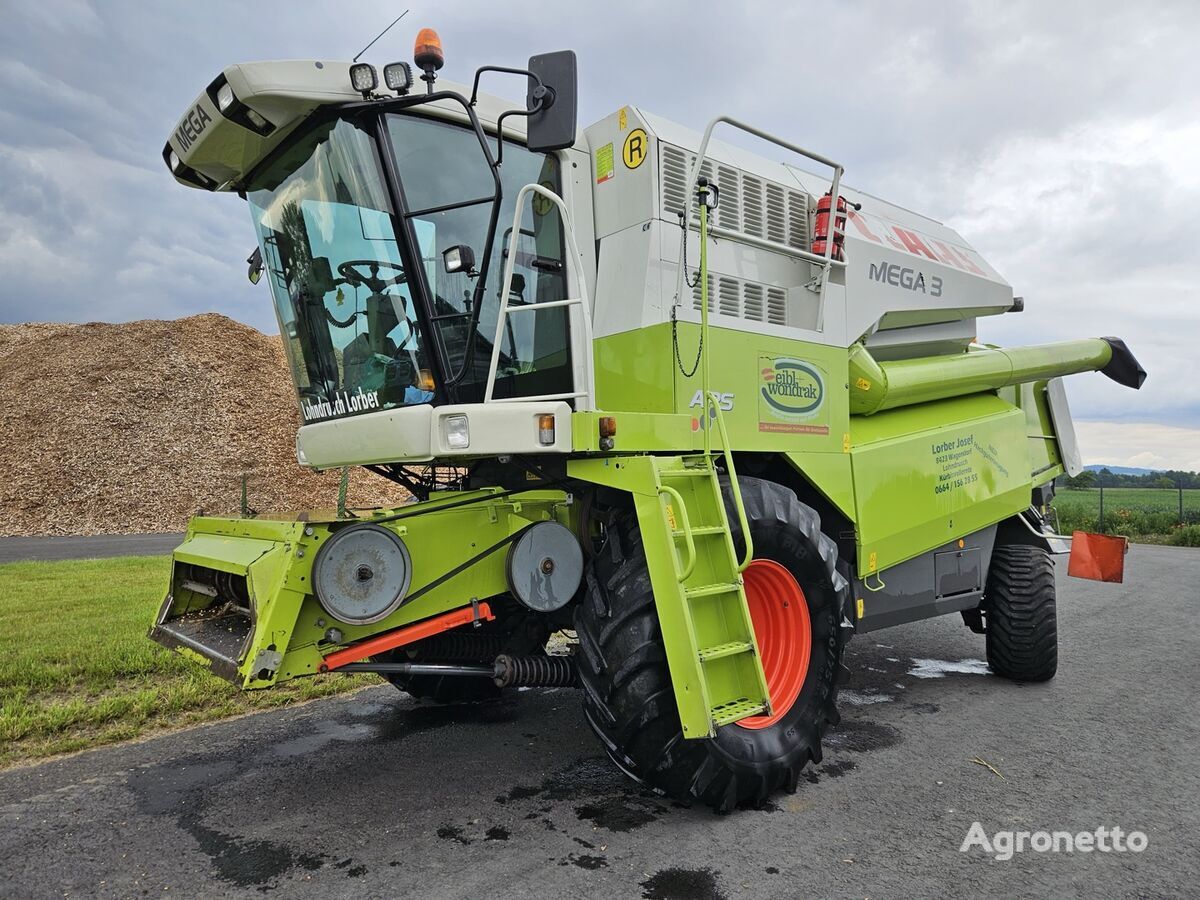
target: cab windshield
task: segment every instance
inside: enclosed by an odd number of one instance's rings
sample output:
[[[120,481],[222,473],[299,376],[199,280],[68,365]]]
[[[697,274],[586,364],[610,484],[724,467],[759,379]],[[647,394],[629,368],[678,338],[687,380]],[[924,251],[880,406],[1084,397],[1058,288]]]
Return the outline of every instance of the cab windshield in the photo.
[[[277,312],[284,346],[306,421],[424,402],[434,398],[432,369],[411,286],[411,272],[395,236],[392,207],[371,137],[357,124],[341,119],[320,126],[290,147],[246,190]]]
[[[560,192],[557,158],[506,142],[501,178],[503,201],[491,247],[486,240],[496,187],[481,146],[470,129],[422,117],[388,114],[385,129],[400,178],[400,197],[393,197],[384,174],[371,120],[338,119],[322,123],[291,143],[254,176],[246,191],[278,317],[284,346],[305,422],[436,401],[476,402],[482,399],[495,340],[503,273],[517,192],[530,181]],[[567,313],[562,307],[513,316],[502,325],[495,397],[556,393],[571,388]],[[527,201],[514,262],[510,307],[559,300],[567,296],[562,229],[557,209],[534,195]],[[446,272],[441,254],[454,245],[470,247],[476,260],[475,272]],[[482,296],[477,322],[471,312],[478,294]]]

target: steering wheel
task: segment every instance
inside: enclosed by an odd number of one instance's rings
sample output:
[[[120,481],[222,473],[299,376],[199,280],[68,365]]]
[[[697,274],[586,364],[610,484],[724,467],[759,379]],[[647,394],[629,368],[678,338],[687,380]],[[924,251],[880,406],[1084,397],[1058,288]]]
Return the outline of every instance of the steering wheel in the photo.
[[[353,286],[365,285],[374,293],[380,293],[388,286],[405,283],[407,279],[407,275],[400,264],[376,260],[350,260],[338,264],[338,273],[345,281]],[[384,277],[379,274],[381,268],[391,270],[398,273],[390,277]],[[360,267],[367,267],[370,271],[369,275],[360,271]]]

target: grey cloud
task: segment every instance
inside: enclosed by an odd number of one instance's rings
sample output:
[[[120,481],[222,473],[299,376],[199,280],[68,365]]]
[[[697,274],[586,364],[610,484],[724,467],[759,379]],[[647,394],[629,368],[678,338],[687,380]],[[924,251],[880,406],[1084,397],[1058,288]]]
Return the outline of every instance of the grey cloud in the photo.
[[[1145,390],[1136,395],[1093,375],[1070,380],[1072,400],[1083,417],[1200,424],[1200,393],[1190,349],[1200,328],[1193,287],[1200,279],[1193,234],[1200,184],[1154,147],[1200,123],[1200,62],[1191,37],[1200,31],[1200,6],[1187,2],[1154,4],[1041,2],[778,4],[701,2],[562,4],[516,0],[419,6],[366,56],[376,64],[407,57],[413,33],[424,24],[439,28],[447,50],[446,77],[462,81],[481,63],[519,64],[533,51],[571,47],[580,54],[582,123],[632,103],[697,128],[718,112],[733,113],[846,162],[848,183],[956,226],[1030,301],[1027,313],[981,324],[983,338],[1020,343],[1113,332],[1124,335],[1152,373]],[[247,286],[241,264],[252,237],[241,202],[181,188],[169,178],[159,155],[167,134],[189,101],[226,64],[249,59],[303,57],[348,58],[396,14],[396,4],[355,0],[317,7],[273,0],[188,4],[27,0],[8,12],[0,43],[0,239],[1,274],[0,320],[159,317],[215,309],[265,328],[275,327],[266,291]],[[71,262],[36,271],[22,257],[68,253]],[[491,90],[519,98],[521,85],[496,79]],[[1131,141],[1123,154],[1089,152],[1118,140]],[[1145,147],[1128,137],[1144,126]]]

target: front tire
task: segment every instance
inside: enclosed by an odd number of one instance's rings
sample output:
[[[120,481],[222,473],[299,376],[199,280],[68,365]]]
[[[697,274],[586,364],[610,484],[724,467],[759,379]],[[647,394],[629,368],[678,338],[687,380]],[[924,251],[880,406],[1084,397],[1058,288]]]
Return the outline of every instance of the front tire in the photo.
[[[1024,545],[999,545],[993,552],[982,609],[985,621],[987,661],[993,672],[1002,677],[1021,682],[1043,682],[1055,677],[1058,662],[1057,641],[1056,593],[1052,557],[1042,548]]]
[[[850,628],[843,625],[848,584],[836,570],[837,552],[834,543],[821,532],[817,513],[800,503],[791,489],[761,479],[739,479],[757,560],[772,560],[792,578],[807,606],[810,641],[806,674],[793,702],[770,717],[722,726],[713,738],[683,739],[640,531],[633,513],[619,514],[607,531],[606,543],[588,567],[585,596],[576,613],[575,626],[580,643],[579,672],[587,720],[616,764],[631,776],[683,802],[698,801],[723,812],[744,804],[760,805],[778,788],[794,791],[803,766],[821,759],[821,740],[829,725],[837,722],[836,695],[842,669],[842,653]],[[765,663],[772,656],[771,637],[756,630]],[[740,529],[734,524],[735,545],[741,542]]]

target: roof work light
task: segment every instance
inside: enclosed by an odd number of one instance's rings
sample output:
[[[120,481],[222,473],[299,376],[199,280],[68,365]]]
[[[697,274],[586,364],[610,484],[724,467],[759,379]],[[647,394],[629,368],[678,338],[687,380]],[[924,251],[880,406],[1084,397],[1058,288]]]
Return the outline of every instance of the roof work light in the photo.
[[[367,63],[356,63],[351,66],[349,71],[353,88],[363,94],[365,100],[370,94],[378,85],[378,78],[375,68]]]
[[[387,88],[394,91],[399,95],[406,94],[412,85],[412,70],[407,62],[393,62],[385,66],[383,70],[384,82]]]

